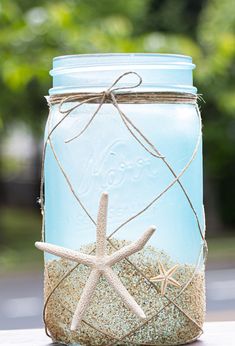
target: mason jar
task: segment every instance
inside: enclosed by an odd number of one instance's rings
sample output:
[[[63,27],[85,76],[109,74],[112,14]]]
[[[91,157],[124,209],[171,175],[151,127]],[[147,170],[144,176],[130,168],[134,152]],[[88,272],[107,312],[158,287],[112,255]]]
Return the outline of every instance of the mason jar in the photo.
[[[202,332],[205,310],[204,265],[205,231],[203,203],[202,166],[201,119],[197,104],[197,90],[193,85],[192,72],[195,66],[189,56],[164,54],[95,54],[91,55],[75,55],[56,57],[53,61],[53,68],[50,73],[53,78],[53,86],[49,91],[48,101],[50,109],[45,135],[44,170],[44,194],[42,198],[43,224],[43,242],[35,245],[45,252],[45,294],[44,321],[48,332],[53,340],[73,345],[118,345],[125,344],[168,345],[183,344],[199,337]],[[115,262],[107,259],[122,248],[126,255]],[[103,254],[98,248],[100,221],[103,226]],[[92,256],[91,264],[76,257],[76,253]],[[127,251],[125,247],[142,243],[134,252]],[[98,270],[99,274],[95,279],[91,277],[94,270]],[[144,245],[140,240],[146,236]],[[110,279],[115,274],[115,283]],[[81,313],[83,302],[85,307]]]

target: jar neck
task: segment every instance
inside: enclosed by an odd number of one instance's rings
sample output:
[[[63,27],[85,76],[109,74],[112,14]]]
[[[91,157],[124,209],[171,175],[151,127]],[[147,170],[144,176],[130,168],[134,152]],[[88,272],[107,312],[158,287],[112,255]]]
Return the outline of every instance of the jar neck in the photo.
[[[134,89],[130,89],[130,91],[137,92],[171,91],[174,92],[184,92],[196,94],[197,90],[193,85],[193,79],[192,70],[196,67],[192,62],[191,57],[179,55],[163,54],[93,54],[89,55],[72,55],[57,57],[53,59],[53,68],[50,72],[53,78],[53,87],[49,91],[50,95],[77,92],[99,92],[108,89],[117,78],[127,72],[133,71],[139,74],[142,79],[141,85]],[[133,74],[127,74],[118,83],[118,88],[127,87],[132,87],[138,83],[137,76]]]

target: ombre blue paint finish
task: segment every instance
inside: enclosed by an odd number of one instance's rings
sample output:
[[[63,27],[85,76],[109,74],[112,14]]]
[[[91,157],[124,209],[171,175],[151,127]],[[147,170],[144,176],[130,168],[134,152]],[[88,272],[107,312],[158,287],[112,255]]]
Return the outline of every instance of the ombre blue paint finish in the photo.
[[[64,142],[78,133],[88,121],[98,106],[94,104],[86,104],[73,111],[58,127],[52,135],[52,141],[59,160],[71,182],[73,189],[93,218],[96,219],[99,199],[102,192],[106,190],[109,194],[108,234],[112,233],[115,229],[146,206],[175,179],[161,159],[152,156],[138,144],[124,125],[115,107],[111,104],[104,104],[92,123],[80,137],[69,143]],[[102,54],[100,55],[80,55],[59,57],[54,59],[52,72],[53,84],[50,94],[77,92],[101,91],[107,89],[119,75],[129,71],[135,71],[142,77],[143,83],[133,91],[174,91],[196,93],[196,89],[192,84],[192,71],[194,67],[190,57],[176,55],[146,54]],[[194,214],[178,183],[176,183],[146,211],[123,227],[113,236],[118,239],[135,240],[151,225],[156,225],[157,230],[148,243],[167,252],[176,262],[195,264],[200,252],[202,241]],[[176,174],[180,173],[191,157],[200,133],[200,123],[194,105],[178,104],[120,104],[120,108],[156,147],[172,166]],[[78,250],[82,245],[95,242],[96,236],[95,227],[72,194],[48,144],[45,163],[45,225],[46,241]],[[203,230],[202,146],[200,145],[195,158],[180,180],[185,188],[199,217],[200,225]],[[51,123],[47,124],[46,133],[64,116],[58,112],[58,105],[53,105],[51,112]],[[138,82],[135,75],[127,75],[118,83],[117,87],[130,86]],[[70,107],[69,102],[63,108]],[[53,256],[46,255],[48,260]]]

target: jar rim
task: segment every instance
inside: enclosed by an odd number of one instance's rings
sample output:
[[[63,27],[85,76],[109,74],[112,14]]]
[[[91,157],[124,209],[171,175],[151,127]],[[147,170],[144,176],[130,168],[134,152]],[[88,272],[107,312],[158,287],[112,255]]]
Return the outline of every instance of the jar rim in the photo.
[[[190,56],[177,54],[149,53],[99,53],[97,54],[79,54],[58,56],[53,58],[53,68],[50,72],[51,75],[58,73],[65,69],[67,70],[76,68],[80,69],[85,68],[95,68],[109,66],[114,66],[137,65],[152,65],[159,66],[165,65],[170,67],[172,66],[180,68],[185,68],[194,69],[195,67]]]
[[[192,58],[190,56],[181,54],[158,53],[95,53],[93,54],[73,54],[57,56],[53,58],[53,61],[58,60],[73,58],[82,58],[93,57],[95,58],[100,56],[101,57],[116,57],[121,56],[119,57],[125,56],[125,57],[129,56],[136,57],[159,57],[180,58],[187,59],[192,62]]]

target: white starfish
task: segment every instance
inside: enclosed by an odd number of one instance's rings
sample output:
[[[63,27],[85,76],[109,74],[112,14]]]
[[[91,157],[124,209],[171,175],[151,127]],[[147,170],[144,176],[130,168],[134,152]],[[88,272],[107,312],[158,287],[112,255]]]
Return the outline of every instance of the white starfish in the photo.
[[[150,280],[154,282],[162,282],[161,287],[161,295],[164,296],[166,291],[167,285],[170,284],[171,284],[177,287],[181,287],[181,286],[176,280],[172,278],[173,273],[174,274],[178,267],[178,265],[173,266],[171,269],[167,270],[164,267],[160,260],[158,264],[159,266],[160,275],[151,278]]]
[[[146,231],[143,234],[138,240],[118,250],[110,255],[106,255],[106,230],[107,218],[108,196],[107,192],[101,195],[97,219],[96,248],[96,254],[94,255],[86,254],[73,250],[43,242],[36,242],[35,246],[39,249],[58,256],[80,263],[84,264],[92,268],[90,275],[85,285],[73,317],[71,326],[71,330],[76,330],[80,325],[83,317],[90,303],[92,296],[99,281],[100,276],[103,275],[109,283],[122,299],[126,306],[141,319],[145,319],[146,317],[144,312],[127,290],[118,277],[112,269],[111,266],[129,256],[141,250],[153,234],[155,230],[155,227],[151,227]]]

